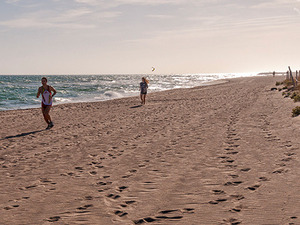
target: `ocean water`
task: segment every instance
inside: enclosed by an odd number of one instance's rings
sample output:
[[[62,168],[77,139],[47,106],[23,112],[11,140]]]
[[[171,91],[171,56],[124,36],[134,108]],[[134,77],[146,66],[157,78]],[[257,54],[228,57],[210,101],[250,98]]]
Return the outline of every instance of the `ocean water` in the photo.
[[[130,75],[55,75],[47,76],[49,85],[53,86],[58,92],[54,99],[54,105],[66,103],[103,101],[112,99],[139,95],[139,85],[142,75]],[[36,108],[40,107],[41,99],[36,98],[37,89],[41,86],[41,80],[42,76],[32,75],[0,75],[0,111],[7,110],[19,109]],[[245,73],[243,74],[187,74],[165,75],[150,75],[146,76],[150,81],[148,93],[155,92],[177,88],[189,88],[197,86],[206,85],[210,82],[220,80],[220,79],[242,77],[253,76],[257,76],[258,73]]]

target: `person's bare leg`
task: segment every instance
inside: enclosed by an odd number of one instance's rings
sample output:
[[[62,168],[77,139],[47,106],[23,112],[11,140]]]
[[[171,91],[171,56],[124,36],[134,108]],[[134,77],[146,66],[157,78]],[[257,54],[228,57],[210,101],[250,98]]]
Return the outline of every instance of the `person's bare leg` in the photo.
[[[142,97],[143,98],[142,102],[143,100],[143,104],[145,104],[145,100],[146,96],[144,93]]]
[[[144,95],[140,94],[141,104],[143,104],[143,96]]]
[[[48,118],[45,113],[46,109],[47,108],[42,107],[41,110],[42,108],[42,113],[45,121],[46,121],[47,124],[49,124],[49,122]],[[48,113],[49,113],[49,112],[48,111]]]
[[[47,123],[49,124],[51,122],[51,118],[49,114],[51,107],[52,106],[47,106],[44,111],[44,117]]]

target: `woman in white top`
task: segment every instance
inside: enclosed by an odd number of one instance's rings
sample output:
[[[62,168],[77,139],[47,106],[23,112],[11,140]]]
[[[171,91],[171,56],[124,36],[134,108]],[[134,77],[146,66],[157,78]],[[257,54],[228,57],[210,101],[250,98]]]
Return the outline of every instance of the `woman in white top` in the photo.
[[[42,94],[42,112],[45,120],[49,126],[45,129],[49,129],[53,127],[54,125],[49,114],[52,104],[52,100],[55,94],[57,93],[55,89],[51,86],[47,85],[47,78],[45,77],[43,77],[41,81],[42,85],[43,86],[39,87],[37,94],[37,98],[39,98],[40,94]],[[53,95],[52,93],[53,91]]]

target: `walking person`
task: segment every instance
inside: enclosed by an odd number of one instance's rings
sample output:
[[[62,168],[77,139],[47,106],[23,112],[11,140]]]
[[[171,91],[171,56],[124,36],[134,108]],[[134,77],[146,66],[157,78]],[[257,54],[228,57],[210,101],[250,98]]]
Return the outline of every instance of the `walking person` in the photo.
[[[52,101],[55,94],[56,96],[57,91],[52,87],[53,86],[47,85],[47,78],[45,77],[44,76],[41,80],[42,85],[43,86],[39,87],[36,97],[39,98],[40,94],[42,95],[42,100],[41,107],[44,119],[48,125],[46,129],[49,129],[53,127],[54,125],[49,114],[52,105]],[[52,93],[53,91],[53,95]]]
[[[145,105],[145,101],[147,93],[148,86],[149,82],[145,77],[142,77],[142,82],[140,84],[140,92],[141,104]]]

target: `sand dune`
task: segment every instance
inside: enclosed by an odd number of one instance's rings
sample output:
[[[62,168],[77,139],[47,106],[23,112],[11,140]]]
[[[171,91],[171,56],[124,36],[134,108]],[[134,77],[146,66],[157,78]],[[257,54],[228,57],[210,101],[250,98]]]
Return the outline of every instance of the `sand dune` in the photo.
[[[55,124],[53,129],[47,131],[39,109],[4,111],[0,112],[1,127],[0,134],[0,224],[121,224],[182,224],[186,225],[211,224],[300,224],[300,191],[299,132],[300,118],[291,118],[291,110],[296,104],[290,99],[283,98],[281,92],[269,90],[283,77],[234,78],[225,83],[212,86],[172,90],[147,95],[147,105],[140,107],[138,98],[126,98],[103,102],[59,105],[54,107],[51,113]]]

